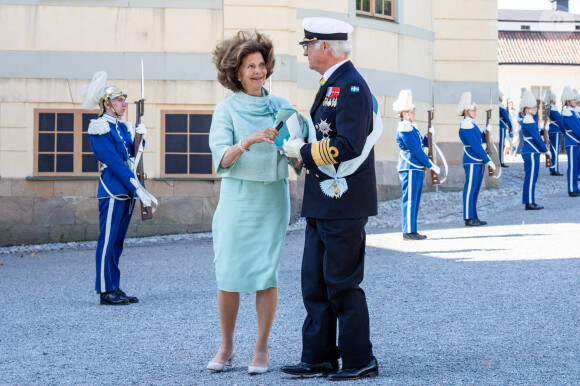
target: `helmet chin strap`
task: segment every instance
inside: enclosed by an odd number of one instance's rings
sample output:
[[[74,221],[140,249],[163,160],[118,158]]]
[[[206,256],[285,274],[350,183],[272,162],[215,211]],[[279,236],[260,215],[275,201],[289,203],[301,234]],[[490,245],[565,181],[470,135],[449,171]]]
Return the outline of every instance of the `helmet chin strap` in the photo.
[[[109,108],[111,109],[114,114],[118,119],[122,117],[117,113],[112,104],[109,98],[102,103],[106,103]]]

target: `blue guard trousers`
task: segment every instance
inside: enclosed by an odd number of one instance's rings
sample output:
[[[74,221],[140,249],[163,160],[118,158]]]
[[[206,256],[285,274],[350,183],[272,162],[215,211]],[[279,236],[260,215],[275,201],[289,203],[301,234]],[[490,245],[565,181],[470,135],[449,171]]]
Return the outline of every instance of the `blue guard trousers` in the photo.
[[[116,286],[119,286],[120,280],[119,259],[122,253],[124,241],[132,215],[131,200],[117,200],[113,198],[105,198],[99,200],[99,212],[100,232],[97,245],[96,254],[96,274],[95,289],[97,293],[101,293],[113,291]]]
[[[578,179],[580,164],[580,157],[579,146],[567,146],[566,149],[567,153],[568,165],[568,169],[566,174],[567,180],[568,189],[568,193],[575,192],[579,192],[578,183]]]
[[[541,166],[540,161],[540,153],[522,153],[522,157],[524,161],[524,166],[525,174],[523,187],[522,200],[522,204],[530,204],[535,203],[535,186],[538,179],[539,171]]]
[[[417,232],[417,220],[423,184],[424,178],[424,170],[405,170],[399,172],[399,177],[402,187],[402,234],[408,233]]]
[[[466,178],[463,191],[463,220],[472,219],[479,219],[477,212],[477,201],[484,175],[485,166],[482,162],[481,164],[463,164]]]
[[[560,145],[561,133],[559,132],[548,133],[550,145],[550,153],[552,165],[550,169],[551,172],[556,171],[554,172],[559,172],[559,162],[558,157],[560,150]]]

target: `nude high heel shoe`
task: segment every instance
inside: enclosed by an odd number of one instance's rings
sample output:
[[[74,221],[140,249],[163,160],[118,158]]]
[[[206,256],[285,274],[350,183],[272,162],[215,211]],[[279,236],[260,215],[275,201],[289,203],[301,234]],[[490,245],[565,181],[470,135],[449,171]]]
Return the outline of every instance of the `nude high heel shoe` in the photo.
[[[226,365],[227,366],[231,366],[235,357],[235,350],[233,350],[226,360],[225,363],[213,362],[209,362],[206,369],[216,372],[223,372]]]
[[[248,367],[248,372],[250,375],[254,375],[266,373],[268,370],[268,366],[264,367],[253,366],[251,365],[249,366]],[[269,361],[269,358],[268,359]]]

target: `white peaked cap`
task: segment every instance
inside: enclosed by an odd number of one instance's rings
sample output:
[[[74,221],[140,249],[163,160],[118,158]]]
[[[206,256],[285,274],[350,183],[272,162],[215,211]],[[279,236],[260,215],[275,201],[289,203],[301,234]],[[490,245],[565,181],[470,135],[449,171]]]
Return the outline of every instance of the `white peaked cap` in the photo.
[[[399,94],[398,98],[393,104],[393,110],[398,113],[405,111],[413,110],[415,107],[413,103],[412,94],[411,90],[401,90]]]
[[[463,92],[461,96],[459,103],[457,106],[456,111],[459,115],[462,115],[464,110],[472,110],[476,109],[475,104],[472,100],[471,92]]]
[[[339,20],[330,18],[318,17],[304,18],[302,25],[304,29],[305,37],[300,44],[306,44],[312,41],[333,40],[348,40],[348,34],[353,31],[353,27],[349,23]]]
[[[522,109],[528,107],[536,107],[537,105],[536,99],[535,99],[533,95],[530,91],[526,91],[523,95],[520,102],[520,109]]]
[[[575,93],[571,90],[570,86],[565,86],[563,91],[561,99],[563,104],[570,100],[575,100],[576,98]]]

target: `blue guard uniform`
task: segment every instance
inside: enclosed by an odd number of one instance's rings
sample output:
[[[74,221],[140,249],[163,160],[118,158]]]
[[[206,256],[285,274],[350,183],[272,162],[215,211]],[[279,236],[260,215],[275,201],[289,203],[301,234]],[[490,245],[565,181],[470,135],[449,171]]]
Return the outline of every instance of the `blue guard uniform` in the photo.
[[[121,121],[109,114],[103,114],[100,118],[91,121],[88,129],[91,147],[96,157],[101,163],[101,174],[98,187],[97,198],[99,202],[99,216],[100,230],[96,252],[96,276],[95,289],[97,293],[113,292],[119,285],[120,280],[119,259],[123,250],[123,244],[130,221],[134,202],[132,198],[139,184],[127,163],[130,158],[135,156],[134,151],[134,143],[129,129],[130,123]]]
[[[563,122],[562,117],[556,105],[550,105],[549,118],[550,122],[548,126],[548,133],[550,144],[550,151],[552,166],[550,169],[551,173],[559,174],[559,160],[558,158],[560,150],[560,140],[561,136],[565,131]]]
[[[369,316],[364,290],[359,286],[364,277],[365,228],[368,218],[377,214],[377,195],[374,162],[374,149],[370,151],[358,168],[344,178],[333,178],[320,170],[326,167],[338,171],[343,162],[353,160],[362,154],[368,137],[373,132],[373,98],[365,81],[350,61],[345,61],[322,83],[309,113],[315,126],[315,142],[310,136],[310,143],[306,144],[299,150],[306,170],[302,216],[306,218],[305,244],[302,266],[302,295],[307,314],[302,330],[303,338],[302,362],[311,363],[333,362],[342,356],[343,369],[360,368],[370,363],[373,357],[369,328]],[[338,320],[338,348],[336,334]]]
[[[538,126],[533,116],[527,113],[523,118],[521,127],[522,129],[524,144],[521,152],[524,163],[525,174],[522,198],[522,204],[535,204],[535,186],[539,175],[540,163],[539,159],[540,153],[547,153],[548,150],[541,136],[540,135]]]
[[[562,113],[562,118],[565,130],[565,136],[564,145],[566,149],[568,160],[567,181],[568,193],[575,196],[579,191],[578,184],[578,179],[580,164],[579,154],[580,138],[580,120],[570,106],[564,106]]]
[[[512,131],[512,124],[511,119],[506,109],[506,106],[500,103],[499,108],[499,113],[500,117],[499,124],[500,129],[499,142],[499,157],[500,163],[503,167],[505,162],[504,157],[505,139],[508,134],[508,130]]]
[[[485,164],[489,162],[490,158],[483,147],[485,135],[480,130],[473,119],[469,117],[465,117],[461,124],[459,131],[459,136],[464,146],[463,166],[466,178],[463,191],[463,220],[475,219],[479,220],[477,212],[477,200],[484,176]]]
[[[434,166],[429,158],[425,153],[422,146],[426,146],[427,137],[423,138],[418,129],[408,120],[401,120],[398,126],[396,140],[400,149],[399,159],[397,167],[399,177],[402,187],[402,230],[403,234],[417,232],[417,219],[422,191],[425,169]]]

